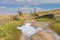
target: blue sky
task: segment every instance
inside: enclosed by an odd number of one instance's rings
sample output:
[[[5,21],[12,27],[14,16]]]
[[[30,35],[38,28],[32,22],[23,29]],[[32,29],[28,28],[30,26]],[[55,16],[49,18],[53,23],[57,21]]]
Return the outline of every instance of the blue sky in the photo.
[[[18,10],[25,12],[23,13],[28,13],[35,10],[32,9],[35,8],[36,8],[38,12],[39,11],[44,11],[49,10],[60,9],[60,0],[0,0],[0,14],[16,14]]]

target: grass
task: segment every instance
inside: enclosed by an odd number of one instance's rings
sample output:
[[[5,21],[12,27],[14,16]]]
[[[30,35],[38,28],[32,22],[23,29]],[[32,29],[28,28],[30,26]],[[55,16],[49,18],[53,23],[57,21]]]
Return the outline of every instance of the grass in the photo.
[[[20,20],[25,20],[26,19],[26,15],[24,14],[23,14],[20,16]]]
[[[49,27],[58,34],[60,35],[60,22],[56,22]]]
[[[43,18],[35,19],[36,18],[32,15],[31,14],[31,18],[38,21],[45,22],[51,22],[52,24],[51,23],[50,28],[58,34],[60,35],[60,16],[58,16],[52,19],[47,18]],[[42,16],[42,13],[41,14]]]
[[[37,21],[46,22],[51,22],[55,19],[54,18],[50,19],[51,18],[43,18],[35,19],[35,18],[31,13],[30,17],[31,15],[31,18]]]
[[[8,24],[7,24],[0,26],[0,40],[18,40],[18,38],[21,34],[22,33],[20,29],[19,31],[17,28],[17,26],[20,26],[24,23],[21,21],[14,21],[16,22],[11,22]]]
[[[50,22],[54,20],[55,19],[43,18],[39,18],[41,19],[36,19],[37,21],[46,22]]]
[[[59,16],[55,18],[55,22],[49,27],[58,34],[60,35],[60,16]]]
[[[18,40],[18,39],[22,33],[22,31],[17,29],[17,26],[19,26],[23,25],[23,23],[25,20],[25,16],[23,15],[21,16],[19,21],[13,21],[3,25],[0,25],[0,40]]]

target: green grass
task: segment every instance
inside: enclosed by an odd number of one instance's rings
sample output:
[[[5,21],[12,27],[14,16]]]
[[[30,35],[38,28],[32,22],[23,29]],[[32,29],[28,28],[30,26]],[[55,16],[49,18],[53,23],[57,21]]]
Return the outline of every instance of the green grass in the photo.
[[[49,27],[58,34],[60,35],[60,22],[56,22],[54,23]]]
[[[0,40],[18,40],[18,37],[22,34],[21,30],[19,30],[18,31],[17,26],[21,26],[23,24],[23,20],[21,21],[14,21],[7,24],[3,25],[0,26]]]
[[[37,21],[46,22],[51,22],[56,19],[53,18],[51,19],[49,18],[43,18],[35,19],[35,15],[34,17],[31,13],[30,17],[31,15],[31,18]]]
[[[18,39],[22,33],[22,31],[17,29],[17,25],[18,26],[24,25],[23,24],[25,20],[26,19],[24,14],[20,16],[20,20],[18,21],[14,20],[16,21],[12,21],[3,25],[0,25],[0,40],[18,40]]]
[[[41,19],[36,19],[37,21],[46,22],[50,22],[54,20],[55,19],[43,18],[39,18]]]
[[[60,35],[60,16],[59,16],[55,18],[55,22],[49,27],[58,34]]]

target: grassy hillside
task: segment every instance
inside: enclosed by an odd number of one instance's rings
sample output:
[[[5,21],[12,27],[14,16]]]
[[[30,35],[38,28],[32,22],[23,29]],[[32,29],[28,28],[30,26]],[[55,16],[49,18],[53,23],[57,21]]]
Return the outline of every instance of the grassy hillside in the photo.
[[[47,18],[41,18],[35,19],[35,16],[33,15],[34,13],[31,14],[31,18],[37,21],[45,22],[49,22],[53,24],[50,25],[50,28],[58,34],[60,35],[60,9],[56,10],[53,10],[41,12],[37,12],[36,14],[38,14],[40,16],[48,14],[54,14],[55,16],[55,17],[51,19]]]
[[[41,16],[42,15],[49,14],[60,15],[60,9],[56,9],[58,10],[52,10],[48,11],[38,12],[36,13]]]
[[[50,22],[55,21],[55,19],[43,18],[41,18],[35,19],[35,15],[34,17],[31,13],[31,18],[37,21],[46,22]]]
[[[0,25],[2,25],[10,22],[14,20],[14,16],[16,15],[2,15],[4,16],[0,16]]]
[[[21,15],[19,20],[10,21],[9,23],[6,23],[2,25],[0,25],[0,40],[20,40],[18,39],[22,33],[22,31],[17,29],[17,25],[18,26],[24,25],[23,24],[25,20],[25,15],[23,15],[25,14]],[[11,19],[10,18],[10,20],[11,20]],[[6,21],[6,20],[5,19],[5,21]],[[7,21],[8,21],[8,20],[7,19]]]
[[[52,10],[48,11],[38,12],[36,14],[40,16],[48,14],[54,14],[56,17],[57,15],[60,16],[60,9],[57,10]],[[31,18],[37,20],[38,21],[47,22],[51,21],[50,22],[55,20],[55,19],[43,18],[35,19],[35,16],[33,15],[34,13],[32,13],[31,16]]]
[[[60,22],[56,22],[54,23],[49,27],[58,34],[60,35]]]
[[[21,26],[22,25],[22,21],[14,21],[16,22],[11,22],[7,24],[3,25],[0,26],[0,40],[18,40],[18,39],[20,36],[22,32],[16,28],[18,27],[16,26]]]
[[[55,22],[50,25],[50,28],[58,34],[60,35],[60,16],[55,18],[56,19]]]
[[[20,20],[24,20],[25,18],[25,14],[20,15],[22,16],[14,15],[6,15],[0,16],[0,25],[2,25],[13,21]]]

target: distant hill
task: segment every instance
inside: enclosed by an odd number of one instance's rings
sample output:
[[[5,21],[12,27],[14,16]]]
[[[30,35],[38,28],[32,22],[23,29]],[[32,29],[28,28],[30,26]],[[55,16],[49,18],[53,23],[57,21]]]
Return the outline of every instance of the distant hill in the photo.
[[[39,15],[49,14],[60,15],[60,9],[56,9],[58,10],[51,10],[49,11],[37,12]]]
[[[60,14],[60,9],[56,9],[58,10],[53,10],[47,12],[49,13],[56,14]]]

